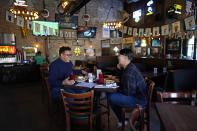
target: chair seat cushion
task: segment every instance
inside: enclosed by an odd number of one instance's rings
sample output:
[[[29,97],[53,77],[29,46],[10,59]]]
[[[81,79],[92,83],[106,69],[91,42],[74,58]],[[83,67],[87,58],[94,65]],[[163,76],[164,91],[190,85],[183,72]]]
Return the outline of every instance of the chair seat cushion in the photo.
[[[94,117],[100,112],[101,108],[100,106],[94,106],[93,111],[93,117]],[[76,119],[88,119],[89,117],[89,115],[83,116],[81,116],[73,115],[71,113],[70,117]]]

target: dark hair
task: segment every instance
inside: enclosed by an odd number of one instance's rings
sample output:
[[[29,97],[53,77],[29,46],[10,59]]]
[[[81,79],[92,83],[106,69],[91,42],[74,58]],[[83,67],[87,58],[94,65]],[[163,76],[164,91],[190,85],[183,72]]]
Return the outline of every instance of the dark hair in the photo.
[[[38,50],[37,55],[41,55],[41,51],[39,51]]]
[[[134,55],[131,49],[125,48],[123,49],[121,49],[120,52],[121,55],[128,56],[128,59],[131,60],[132,60]]]
[[[59,51],[59,55],[60,55],[65,51],[71,51],[71,48],[70,47],[66,47],[64,46],[60,48]]]

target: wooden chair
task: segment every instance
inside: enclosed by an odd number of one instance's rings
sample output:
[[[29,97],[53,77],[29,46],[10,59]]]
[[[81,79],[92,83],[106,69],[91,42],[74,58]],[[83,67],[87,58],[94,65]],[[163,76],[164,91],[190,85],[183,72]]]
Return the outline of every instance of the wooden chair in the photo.
[[[136,105],[138,106],[134,109],[132,111],[129,118],[129,122],[131,130],[132,131],[136,131],[136,130],[140,131],[144,131],[144,111],[141,105]]]
[[[52,116],[54,113],[56,109],[55,110],[57,103],[58,105],[58,102],[52,98],[50,85],[48,81],[48,77],[45,77],[44,79],[46,89],[47,87],[48,101],[48,111],[50,116]]]
[[[48,70],[48,66],[46,65],[41,65],[40,68],[40,72],[42,87],[41,92],[42,102],[44,102],[44,95],[45,95],[44,93],[45,91],[44,92],[46,84],[45,83],[45,77],[48,77],[48,73],[49,75]]]
[[[61,88],[61,93],[64,107],[65,111],[66,123],[66,131],[70,131],[70,119],[81,120],[88,120],[88,122],[89,130],[92,131],[93,129],[93,118],[97,115],[99,111],[95,108],[93,112],[93,108],[94,92],[93,90],[85,93],[75,94],[70,93],[66,92],[62,89]]]
[[[157,94],[157,98],[159,102],[165,103],[178,104],[193,105],[193,106],[195,105],[196,97],[196,91],[186,92],[159,92],[158,90]]]
[[[155,83],[151,80],[147,78],[145,78],[146,86],[148,89],[148,99],[146,108],[144,109],[145,115],[146,113],[145,119],[145,123],[147,126],[147,131],[150,131],[150,113],[151,105],[152,95],[153,89],[155,85]],[[125,121],[125,118],[126,112],[130,112],[134,109],[132,108],[123,108],[122,111],[122,126],[121,131],[124,131],[125,129],[125,123],[124,125]]]

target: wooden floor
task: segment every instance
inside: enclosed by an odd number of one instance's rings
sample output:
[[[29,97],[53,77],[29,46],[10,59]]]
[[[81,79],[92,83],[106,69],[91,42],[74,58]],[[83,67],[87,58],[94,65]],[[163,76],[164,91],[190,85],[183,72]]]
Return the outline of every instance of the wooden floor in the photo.
[[[41,83],[39,82],[32,82],[30,83],[16,84],[12,84],[6,85],[0,84],[0,90],[1,88],[0,95],[0,131],[64,131],[64,118],[61,112],[57,112],[55,119],[51,120],[48,114],[47,101],[47,100],[45,95],[45,100],[46,101],[42,102],[41,95]],[[159,131],[160,127],[159,126],[159,121],[157,116],[153,104],[151,114],[151,131]],[[110,131],[120,131],[120,128],[116,128],[117,120],[113,112],[111,110],[110,121]],[[102,118],[101,124],[102,129],[100,130],[108,131],[107,124],[107,115],[103,115]],[[85,127],[80,127],[74,126],[73,131],[74,129],[77,131],[82,131],[86,130]],[[126,131],[130,130],[129,126],[126,126]]]

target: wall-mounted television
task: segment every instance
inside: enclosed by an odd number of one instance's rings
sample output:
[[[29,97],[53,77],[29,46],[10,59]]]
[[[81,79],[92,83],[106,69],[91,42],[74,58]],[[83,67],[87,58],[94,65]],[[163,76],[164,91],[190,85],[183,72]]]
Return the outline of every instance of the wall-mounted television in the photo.
[[[80,38],[96,38],[96,27],[91,27],[79,26],[77,32],[77,37]]]
[[[178,52],[180,51],[180,47],[181,41],[179,40],[173,39],[171,40],[166,40],[166,51],[167,53],[171,52],[175,52],[173,51]]]
[[[157,39],[152,39],[152,41],[151,46],[154,47],[161,47],[161,40]]]
[[[136,39],[134,42],[135,47],[140,47],[141,42],[140,39]]]
[[[59,34],[59,24],[58,22],[42,21],[33,21],[33,35],[40,36],[47,36],[49,35],[54,36],[58,36]]]

